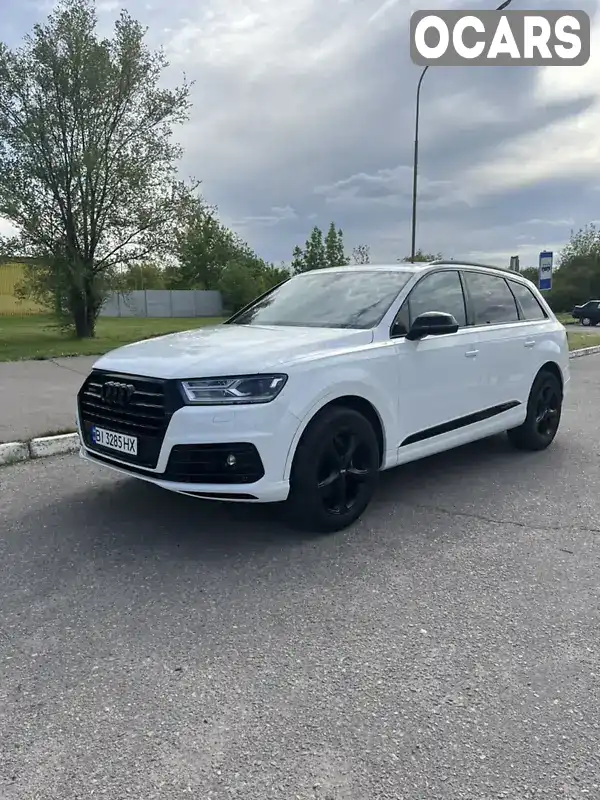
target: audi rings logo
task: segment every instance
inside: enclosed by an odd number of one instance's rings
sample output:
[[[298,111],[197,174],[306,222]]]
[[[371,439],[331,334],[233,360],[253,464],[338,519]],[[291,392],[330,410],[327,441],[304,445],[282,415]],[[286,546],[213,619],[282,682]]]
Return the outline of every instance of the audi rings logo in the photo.
[[[133,385],[112,381],[107,381],[102,388],[102,399],[109,404],[123,406],[129,403],[135,392],[135,388]]]

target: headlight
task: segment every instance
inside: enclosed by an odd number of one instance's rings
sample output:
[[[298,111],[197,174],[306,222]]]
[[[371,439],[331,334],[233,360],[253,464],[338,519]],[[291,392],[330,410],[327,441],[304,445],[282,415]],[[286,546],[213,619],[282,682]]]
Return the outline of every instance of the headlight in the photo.
[[[280,374],[273,374],[269,375],[260,375],[216,378],[194,379],[182,381],[182,386],[189,403],[210,405],[223,404],[235,404],[266,403],[272,401],[282,390],[287,380],[288,375]]]

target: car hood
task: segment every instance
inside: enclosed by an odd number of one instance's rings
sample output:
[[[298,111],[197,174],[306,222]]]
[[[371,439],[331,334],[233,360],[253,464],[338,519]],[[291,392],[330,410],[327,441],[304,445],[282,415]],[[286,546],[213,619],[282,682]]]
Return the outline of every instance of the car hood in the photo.
[[[104,355],[94,364],[94,368],[120,373],[161,378],[179,378],[210,377],[264,372],[282,368],[297,360],[331,351],[368,344],[373,340],[373,331],[302,327],[230,325],[222,324],[149,339],[123,346]]]

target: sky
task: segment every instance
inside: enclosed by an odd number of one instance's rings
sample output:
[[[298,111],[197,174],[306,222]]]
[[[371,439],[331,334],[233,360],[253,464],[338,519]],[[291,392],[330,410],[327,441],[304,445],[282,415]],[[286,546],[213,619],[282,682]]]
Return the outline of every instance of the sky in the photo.
[[[373,262],[391,262],[410,254],[410,235],[415,91],[421,69],[409,60],[409,15],[418,8],[487,8],[481,0],[301,0],[97,0],[100,26],[108,32],[122,6],[148,27],[148,44],[163,48],[171,63],[165,80],[176,85],[184,75],[193,82],[191,120],[175,132],[185,149],[180,176],[200,179],[205,200],[218,206],[220,216],[266,260],[290,262],[294,246],[305,242],[314,224],[325,230],[331,221],[343,229],[348,252],[359,243],[369,245]],[[585,10],[593,17],[592,58],[584,67],[432,67],[424,78],[422,93],[417,248],[451,257],[508,265],[511,254],[520,256],[521,267],[537,265],[539,251],[549,249],[558,254],[572,232],[600,217],[600,0],[513,0],[513,9]],[[4,42],[13,48],[36,21],[42,21],[52,6],[51,0],[2,0]]]

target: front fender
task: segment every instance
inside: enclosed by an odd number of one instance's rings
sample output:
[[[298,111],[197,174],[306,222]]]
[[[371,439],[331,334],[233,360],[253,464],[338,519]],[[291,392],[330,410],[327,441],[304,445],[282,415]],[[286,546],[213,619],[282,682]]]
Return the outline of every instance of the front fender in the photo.
[[[394,433],[397,427],[396,423],[398,403],[398,395],[395,385],[395,380],[391,380],[389,371],[381,364],[381,369],[372,370],[373,362],[368,372],[355,364],[346,368],[338,368],[326,373],[327,379],[323,376],[322,385],[303,403],[300,397],[291,405],[290,409],[299,422],[297,429],[289,447],[285,465],[284,480],[289,480],[293,460],[299,441],[307,427],[318,412],[327,405],[337,399],[349,396],[358,397],[367,401],[372,405],[380,420],[382,426],[384,442],[384,464],[387,449],[395,448]]]

